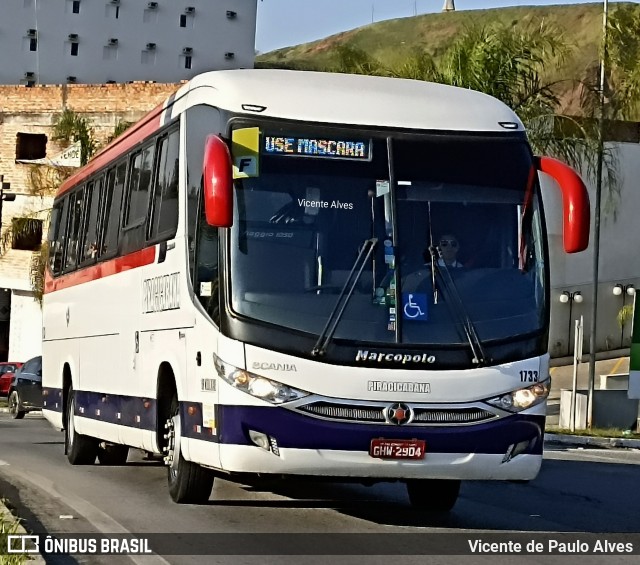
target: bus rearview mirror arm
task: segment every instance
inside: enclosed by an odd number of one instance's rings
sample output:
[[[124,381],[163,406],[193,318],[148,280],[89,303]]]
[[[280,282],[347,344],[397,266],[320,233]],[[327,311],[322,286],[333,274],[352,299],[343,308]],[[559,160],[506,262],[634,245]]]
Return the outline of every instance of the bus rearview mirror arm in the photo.
[[[586,249],[589,242],[590,218],[590,207],[588,191],[583,181],[575,170],[559,160],[549,157],[535,157],[537,170],[551,176],[557,183],[562,193],[563,207],[563,241],[565,253],[576,253]]]

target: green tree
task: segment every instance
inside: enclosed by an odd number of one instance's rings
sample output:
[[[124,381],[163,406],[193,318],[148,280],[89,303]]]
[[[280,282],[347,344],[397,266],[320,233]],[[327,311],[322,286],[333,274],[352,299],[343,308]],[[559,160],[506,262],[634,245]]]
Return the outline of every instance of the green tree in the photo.
[[[640,5],[624,4],[617,7],[613,12],[609,21],[607,49],[607,58],[609,65],[607,77],[607,100],[610,117],[631,120],[637,120],[640,116]]]
[[[130,127],[135,123],[124,120],[119,120],[114,128],[113,134],[109,136],[106,143],[109,143],[126,131]]]
[[[62,113],[55,118],[53,122],[53,134],[52,139],[56,141],[61,141],[68,144],[79,141],[81,146],[81,166],[85,165],[97,150],[98,146],[93,129],[86,118],[82,117],[71,109],[65,109]]]

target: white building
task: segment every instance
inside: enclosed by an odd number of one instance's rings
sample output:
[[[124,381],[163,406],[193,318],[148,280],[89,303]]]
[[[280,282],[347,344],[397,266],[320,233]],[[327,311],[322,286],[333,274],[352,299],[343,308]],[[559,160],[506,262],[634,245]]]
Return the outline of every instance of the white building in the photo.
[[[3,55],[0,67],[0,84],[53,84],[76,83],[97,84],[111,82],[121,83],[131,81],[178,82],[208,70],[235,68],[250,68],[254,65],[257,0],[80,0],[2,0],[0,23],[0,51]]]
[[[22,249],[14,249],[10,243],[4,254],[0,257],[0,360],[18,361],[23,362],[42,353],[42,313],[40,305],[34,297],[31,283],[30,272],[32,252],[30,248],[38,247],[36,242],[23,241],[16,246]],[[52,204],[52,198],[43,198],[19,194],[14,202],[3,202],[2,212],[3,226],[5,227],[15,218],[40,215],[44,220],[46,213],[38,215],[39,211],[49,209]]]

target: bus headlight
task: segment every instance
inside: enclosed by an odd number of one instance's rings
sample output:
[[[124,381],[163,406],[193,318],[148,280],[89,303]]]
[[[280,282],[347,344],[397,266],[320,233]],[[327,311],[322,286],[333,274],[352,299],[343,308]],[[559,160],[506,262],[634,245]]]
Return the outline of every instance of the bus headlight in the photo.
[[[280,404],[301,398],[309,395],[309,393],[252,373],[225,363],[214,354],[214,362],[218,375],[233,387],[253,396],[274,404]]]
[[[546,400],[550,392],[551,379],[549,378],[543,382],[537,383],[531,386],[513,391],[487,400],[485,402],[502,409],[512,412],[518,412],[535,406]]]

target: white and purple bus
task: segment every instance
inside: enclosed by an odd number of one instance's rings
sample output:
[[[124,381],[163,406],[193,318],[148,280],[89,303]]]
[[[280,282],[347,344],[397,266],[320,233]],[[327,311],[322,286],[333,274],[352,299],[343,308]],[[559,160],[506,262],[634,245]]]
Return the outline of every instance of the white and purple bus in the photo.
[[[162,105],[118,138],[60,187],[54,203],[44,301],[44,415],[65,433],[66,454],[71,464],[125,464],[130,447],[165,456],[170,495],[177,502],[201,502],[209,499],[215,475],[309,476],[340,481],[404,481],[413,506],[446,511],[455,504],[462,480],[527,480],[536,477],[542,461],[546,400],[548,393],[549,260],[538,172],[553,176],[563,193],[565,251],[583,251],[589,238],[589,201],[584,185],[575,171],[553,159],[533,156],[520,119],[501,102],[478,92],[425,82],[352,75],[270,70],[238,70],[204,73],[185,84]],[[454,246],[455,265],[444,259]]]

